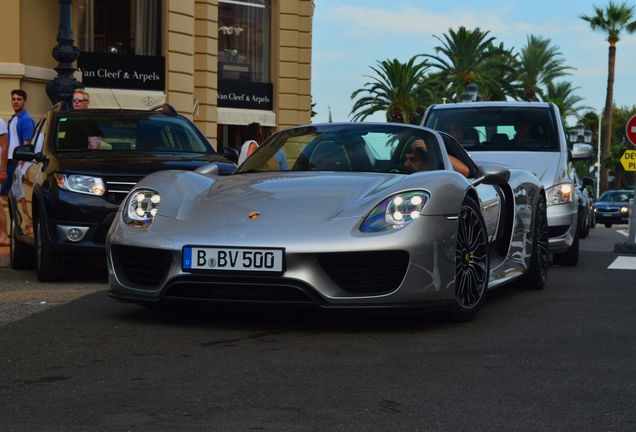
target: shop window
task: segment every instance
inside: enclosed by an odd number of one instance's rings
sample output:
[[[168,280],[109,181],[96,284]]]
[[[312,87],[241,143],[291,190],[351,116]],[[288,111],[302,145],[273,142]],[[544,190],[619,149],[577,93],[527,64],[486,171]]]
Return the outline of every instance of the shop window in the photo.
[[[269,82],[270,32],[270,9],[269,0],[219,0],[218,12],[219,20],[218,51],[220,79],[237,80],[256,82]]]
[[[78,0],[78,46],[80,51],[98,53],[113,53],[152,56],[161,56],[161,20],[162,0]]]

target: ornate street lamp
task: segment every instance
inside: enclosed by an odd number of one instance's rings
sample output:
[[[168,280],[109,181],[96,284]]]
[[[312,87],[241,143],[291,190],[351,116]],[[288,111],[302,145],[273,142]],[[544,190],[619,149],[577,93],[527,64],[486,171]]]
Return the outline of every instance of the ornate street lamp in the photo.
[[[568,134],[569,140],[571,144],[582,143],[591,144],[593,135],[592,131],[588,129],[585,129],[583,123],[578,123],[575,128],[568,130]],[[600,158],[600,152],[597,159],[593,166],[596,168],[596,185],[597,187],[596,196],[598,199],[599,192],[599,188]],[[600,135],[600,127],[599,129],[599,137]]]
[[[52,54],[53,58],[59,62],[58,66],[54,69],[59,75],[46,85],[46,91],[47,95],[53,104],[63,101],[72,106],[71,101],[73,93],[75,89],[84,87],[73,75],[77,69],[73,64],[80,56],[78,47],[74,45],[75,41],[72,26],[72,8],[73,0],[58,0],[60,5],[60,20],[58,30],[57,40],[58,44],[53,48]]]
[[[482,99],[480,95],[479,94],[479,89],[477,85],[473,82],[471,82],[466,88],[465,92],[461,94],[461,101],[464,102],[468,102],[481,101]]]
[[[569,139],[572,144],[577,143],[584,143],[591,144],[592,136],[593,134],[591,130],[585,129],[583,124],[578,123],[575,128],[569,130],[568,133]]]

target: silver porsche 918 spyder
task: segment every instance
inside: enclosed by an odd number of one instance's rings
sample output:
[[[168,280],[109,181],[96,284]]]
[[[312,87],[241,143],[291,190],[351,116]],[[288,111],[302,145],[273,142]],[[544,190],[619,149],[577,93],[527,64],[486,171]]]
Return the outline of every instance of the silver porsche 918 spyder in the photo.
[[[404,124],[332,123],[294,127],[274,134],[230,176],[220,176],[214,163],[192,171],[162,171],[143,178],[124,200],[107,236],[110,297],[151,307],[172,300],[252,302],[311,303],[326,308],[404,308],[445,309],[454,321],[468,321],[476,315],[488,290],[515,281],[535,290],[545,287],[548,273],[548,240],[545,191],[535,175],[527,171],[487,165],[477,166],[452,136],[426,128]],[[407,161],[414,156],[421,162],[416,172]],[[457,163],[465,165],[467,176],[452,169]]]

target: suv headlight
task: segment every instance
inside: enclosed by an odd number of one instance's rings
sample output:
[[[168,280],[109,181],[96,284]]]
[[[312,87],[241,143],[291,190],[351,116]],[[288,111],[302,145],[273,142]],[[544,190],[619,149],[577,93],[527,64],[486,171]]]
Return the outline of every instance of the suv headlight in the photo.
[[[139,189],[130,193],[126,199],[123,209],[123,218],[125,223],[129,226],[147,228],[153,221],[158,209],[161,199],[158,192],[148,189]]]
[[[571,184],[567,183],[564,183],[553,186],[546,190],[547,200],[547,206],[554,205],[564,204],[572,202],[573,189]]]
[[[360,227],[360,231],[365,232],[377,232],[392,229],[398,229],[408,225],[419,216],[429,199],[429,194],[421,191],[403,193],[387,198],[382,202],[369,214]]]
[[[99,177],[79,175],[56,174],[57,184],[59,188],[73,192],[93,195],[102,196],[105,192],[105,186],[103,180]]]

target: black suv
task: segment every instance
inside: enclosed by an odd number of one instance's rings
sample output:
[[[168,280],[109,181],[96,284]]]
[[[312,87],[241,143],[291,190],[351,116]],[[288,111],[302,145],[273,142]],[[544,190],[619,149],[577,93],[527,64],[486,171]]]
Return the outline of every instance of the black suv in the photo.
[[[41,118],[29,145],[18,146],[12,157],[20,163],[16,169],[9,197],[12,242],[10,252],[13,269],[28,269],[35,266],[38,279],[43,282],[60,280],[64,274],[65,261],[105,254],[105,238],[120,204],[131,189],[141,178],[155,171],[171,169],[191,170],[216,161],[220,175],[231,174],[237,166],[229,159],[236,155],[230,149],[222,148],[222,154],[217,153],[202,132],[188,119],[180,115],[169,104],[148,111],[109,109],[68,110],[66,103],[60,102]]]

